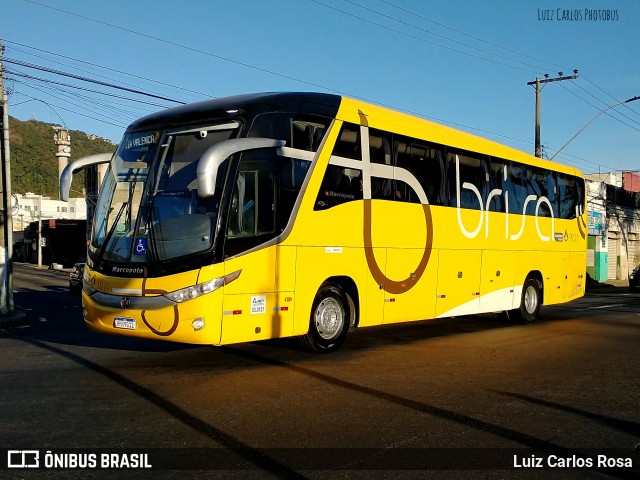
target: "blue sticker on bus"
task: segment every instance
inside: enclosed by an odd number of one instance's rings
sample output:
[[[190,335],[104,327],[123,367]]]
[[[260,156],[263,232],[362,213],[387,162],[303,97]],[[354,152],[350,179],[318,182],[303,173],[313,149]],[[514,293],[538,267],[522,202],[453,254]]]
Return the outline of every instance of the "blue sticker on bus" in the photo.
[[[135,249],[134,250],[134,254],[139,255],[146,255],[147,251],[147,239],[145,238],[138,238],[136,241]]]

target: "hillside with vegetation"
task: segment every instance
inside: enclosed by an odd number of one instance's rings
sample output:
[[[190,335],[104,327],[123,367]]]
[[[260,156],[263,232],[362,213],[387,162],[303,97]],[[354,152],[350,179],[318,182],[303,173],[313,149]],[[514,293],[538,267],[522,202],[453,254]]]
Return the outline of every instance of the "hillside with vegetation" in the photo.
[[[57,148],[54,143],[55,125],[34,120],[22,121],[10,116],[10,144],[12,192],[23,194],[27,192],[31,192],[57,199],[59,186],[58,171],[58,160],[55,156]],[[113,152],[117,146],[107,140],[99,138],[92,139],[84,132],[71,130],[70,134],[71,138],[71,156],[69,161],[94,153]],[[81,197],[84,184],[84,177],[82,173],[74,176],[71,193],[71,197]]]

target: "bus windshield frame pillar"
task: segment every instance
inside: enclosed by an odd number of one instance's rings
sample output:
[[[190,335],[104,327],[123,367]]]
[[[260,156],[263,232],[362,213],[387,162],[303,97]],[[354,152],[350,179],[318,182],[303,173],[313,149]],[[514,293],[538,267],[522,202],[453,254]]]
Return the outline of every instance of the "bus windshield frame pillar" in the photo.
[[[200,198],[207,198],[213,196],[215,193],[216,173],[218,168],[226,158],[238,152],[263,148],[276,148],[283,147],[287,141],[267,138],[238,138],[223,141],[214,145],[205,151],[198,163],[197,168],[198,194]]]

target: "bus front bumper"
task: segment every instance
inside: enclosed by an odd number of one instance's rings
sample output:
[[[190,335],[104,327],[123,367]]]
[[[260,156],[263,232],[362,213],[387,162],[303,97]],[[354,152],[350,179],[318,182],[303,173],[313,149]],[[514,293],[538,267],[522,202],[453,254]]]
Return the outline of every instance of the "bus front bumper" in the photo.
[[[193,344],[219,344],[221,335],[222,291],[217,291],[179,303],[172,302],[161,295],[144,297],[123,297],[97,292],[90,296],[83,290],[82,301],[84,321],[89,328],[97,332],[135,337]]]

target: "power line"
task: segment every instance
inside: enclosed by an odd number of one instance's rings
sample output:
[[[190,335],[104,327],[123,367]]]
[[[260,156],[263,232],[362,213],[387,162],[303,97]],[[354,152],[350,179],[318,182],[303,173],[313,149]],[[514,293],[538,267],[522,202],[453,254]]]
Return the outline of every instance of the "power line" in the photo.
[[[582,101],[586,103],[594,108],[599,111],[603,109],[595,105],[577,94],[576,93],[560,84],[560,86],[570,93],[575,96]],[[637,128],[612,115],[608,112],[604,111],[603,113],[613,119],[639,132],[640,132],[640,129]]]
[[[523,140],[451,121],[438,118],[414,111],[397,107],[365,98],[304,80],[243,62],[175,42],[106,22],[55,7],[33,0],[24,0],[30,3],[68,15],[123,31],[183,49],[194,52],[266,73],[316,87],[326,91],[361,99],[368,102],[379,105],[396,109],[400,111],[447,124],[487,134],[520,142],[531,143]],[[509,65],[505,65],[514,68],[519,68]],[[454,31],[457,30],[444,26]],[[391,5],[390,2],[384,2]],[[513,52],[522,55],[517,52]]]
[[[404,113],[412,114],[435,121],[463,128],[498,137],[503,138],[530,145],[532,142],[514,137],[494,132],[439,118],[425,115],[422,113],[406,109],[400,109],[391,105],[364,99],[369,102],[403,111]],[[122,96],[85,88],[77,86],[31,76],[19,72],[11,71],[12,74],[47,83],[66,86],[71,88],[78,89],[109,96],[161,107],[165,107],[162,105]],[[120,127],[125,127],[122,125],[118,125],[95,118],[88,115],[83,116],[112,125]],[[605,166],[600,164],[573,156],[572,157],[600,166]],[[58,108],[75,113],[79,113],[68,109],[57,106]],[[568,154],[561,154],[563,155],[572,156]]]
[[[14,45],[18,45],[33,50],[51,55],[87,65],[112,72],[131,77],[150,82],[167,87],[173,88],[179,90],[189,93],[208,98],[212,98],[209,95],[186,88],[178,86],[142,76],[126,72],[83,60],[27,45],[9,40],[5,39],[0,39],[0,41]],[[39,58],[45,59],[49,61],[54,61],[45,57],[36,55],[14,47],[13,49]],[[88,73],[92,73],[91,72],[60,62],[54,62],[56,63]]]
[[[571,83],[577,87],[596,100],[602,103],[605,107],[609,107],[610,105],[606,102],[597,97],[580,85],[576,82]],[[630,117],[619,111],[615,112],[622,116],[631,122],[638,124],[640,127],[640,122]],[[616,102],[619,103],[623,103],[621,102]],[[623,105],[625,105],[624,102]]]
[[[364,6],[357,3],[352,0],[342,0],[342,1],[355,6],[383,17],[414,28],[467,47],[472,48],[491,55],[496,55],[509,60],[518,62],[536,68],[541,68],[538,66],[516,60],[512,58],[499,55],[493,53],[441,35],[415,25],[378,11]],[[436,22],[428,18],[384,0],[379,1],[410,14],[431,22],[440,26],[465,35],[479,41],[485,41],[473,35],[468,35],[460,31],[438,22]],[[390,29],[390,28],[365,19],[323,3],[318,0],[309,0],[313,2],[347,15],[352,16],[361,20],[368,22],[386,29]],[[608,106],[608,104],[575,82],[574,83],[575,85],[597,100]],[[636,123],[640,123],[635,120],[620,112],[618,113],[632,122]],[[392,29],[391,30],[414,38],[418,38],[411,35]],[[500,48],[504,48],[496,44],[489,42],[484,42]],[[520,55],[520,53],[505,48],[505,49]],[[601,88],[589,81],[591,83],[605,93]],[[462,54],[466,52],[458,52]]]
[[[119,108],[126,105],[119,102],[110,101],[106,102],[98,97],[92,97],[78,93],[79,92],[71,90],[75,87],[66,88],[62,86],[38,79],[33,79],[27,74],[23,82],[13,78],[13,81],[29,86],[36,84],[47,89],[46,93],[57,99],[56,95],[48,93],[50,91],[54,91],[73,100],[77,100],[83,103],[88,104],[92,107],[97,107],[105,111],[127,115],[133,117],[140,114],[127,109]],[[136,110],[144,110],[148,112],[156,110],[146,109],[138,106]],[[131,99],[134,103],[139,103],[137,99]],[[16,72],[23,75],[22,72]]]
[[[46,94],[75,106],[86,110],[91,113],[95,114],[113,121],[116,119],[100,113],[78,104],[71,101],[60,98],[50,93],[45,92],[38,88],[31,85],[24,85],[42,93]],[[49,105],[48,103],[43,101],[44,100],[34,98],[34,100],[41,101]],[[104,121],[98,119],[94,117],[88,117],[95,120]],[[109,122],[105,122],[113,125],[115,124]],[[126,125],[120,125],[118,126],[126,127]],[[65,123],[65,127],[68,131],[68,128]],[[56,105],[57,109],[62,107],[59,107]],[[22,95],[26,95],[23,92]]]
[[[59,105],[55,104],[53,104],[56,108],[72,113],[78,115],[108,124],[114,126],[121,128],[126,128],[127,125],[120,124],[93,117],[89,115],[75,111]],[[30,87],[33,88],[35,87]]]
[[[320,86],[322,89],[358,98],[371,103],[391,108],[435,121],[444,123],[495,136],[499,137],[527,143],[526,141],[505,135],[485,130],[459,123],[446,120],[431,116],[427,116],[422,113],[406,109],[399,108],[392,105],[379,102],[369,99],[350,94],[325,87]],[[11,74],[22,76],[26,78],[36,79],[42,81],[87,91],[129,100],[136,101],[165,108],[165,106],[121,96],[98,91],[60,82],[53,81],[18,73],[12,70]],[[135,33],[140,35],[140,32],[132,32]],[[52,70],[54,69],[47,69],[44,71]],[[71,13],[72,15],[79,16],[75,14]],[[114,27],[118,29],[122,27]],[[183,47],[187,49],[191,47]],[[20,62],[21,64],[28,62]],[[44,69],[47,67],[41,67]],[[66,72],[60,72],[64,74]]]
[[[4,70],[13,75],[52,84],[65,86],[71,88],[112,97],[121,99],[125,99],[131,101],[159,107],[166,108],[166,105],[149,102],[142,100],[109,93],[65,83],[33,76],[27,74],[23,74],[14,70]]]
[[[369,12],[374,13],[382,17],[413,28],[445,40],[486,54],[495,56],[503,59],[522,64],[529,67],[540,69],[539,66],[528,63],[474,46],[445,36],[408,22],[404,21],[392,16],[357,3],[352,0],[341,0]],[[313,2],[349,15],[351,14],[327,5],[316,0],[311,0]],[[430,42],[428,42],[443,48],[450,48]],[[476,57],[489,61],[492,61],[483,57]],[[369,21],[360,17],[355,17],[368,22]],[[402,34],[403,32],[392,30]],[[455,51],[459,53],[467,53]],[[518,68],[516,67],[510,66],[513,68]]]
[[[170,45],[183,49],[215,58],[231,63],[249,68],[258,71],[315,87],[341,94],[345,93],[311,82],[307,81],[291,76],[239,61],[199,49],[174,42],[165,39],[113,24],[75,13],[32,0],[24,0],[27,2],[59,12],[113,28]]]
[[[330,9],[373,25],[401,35],[410,38],[432,45],[451,51],[464,55],[492,63],[510,68],[526,71],[532,73],[538,73],[538,72],[511,65],[495,60],[493,60],[448,46],[444,45],[401,31],[359,16],[330,5],[328,5],[318,0],[309,0],[326,8]],[[399,20],[395,20],[401,23],[405,23]]]
[[[41,99],[31,97],[25,94],[21,94],[30,98],[34,101],[37,101],[43,103],[49,107],[60,120],[64,126],[66,130],[70,130],[69,129],[65,122],[62,118],[52,106],[47,102]]]
[[[61,71],[13,59],[5,58],[5,62],[18,65],[25,67],[34,69],[83,81],[129,92],[158,99],[180,104],[185,104],[185,102],[167,97],[161,96],[131,88],[121,86],[106,82]]]
[[[547,63],[566,71],[568,67],[552,63],[517,51],[489,41],[461,30],[456,29],[450,26],[434,20],[418,13],[395,4],[387,0],[378,0],[382,3],[436,25],[475,40],[492,46],[524,57],[537,62]],[[620,100],[607,92],[593,82],[581,72],[581,77],[596,88],[620,104]],[[608,106],[608,104],[589,92],[578,84],[575,84],[590,95]],[[631,106],[625,104],[624,107],[639,116],[640,113],[636,112]],[[357,5],[353,0],[343,0],[343,1]],[[399,21],[399,20],[389,16],[389,18]],[[457,40],[450,40],[455,42]]]
[[[441,27],[475,40],[509,52],[538,62],[548,63],[545,61],[532,56],[528,55],[489,41],[439,22],[420,14],[412,11],[386,0],[379,0],[379,1],[392,7]],[[549,62],[550,65],[560,68],[564,70],[568,70],[568,67],[555,64]]]
[[[618,103],[622,102],[620,100],[604,90],[599,86],[592,81],[587,77],[583,75],[582,74],[582,78],[583,78],[589,83],[612,99]],[[640,116],[640,112],[639,114],[634,108],[627,104],[622,104],[624,105],[622,106],[631,112],[639,116]]]

